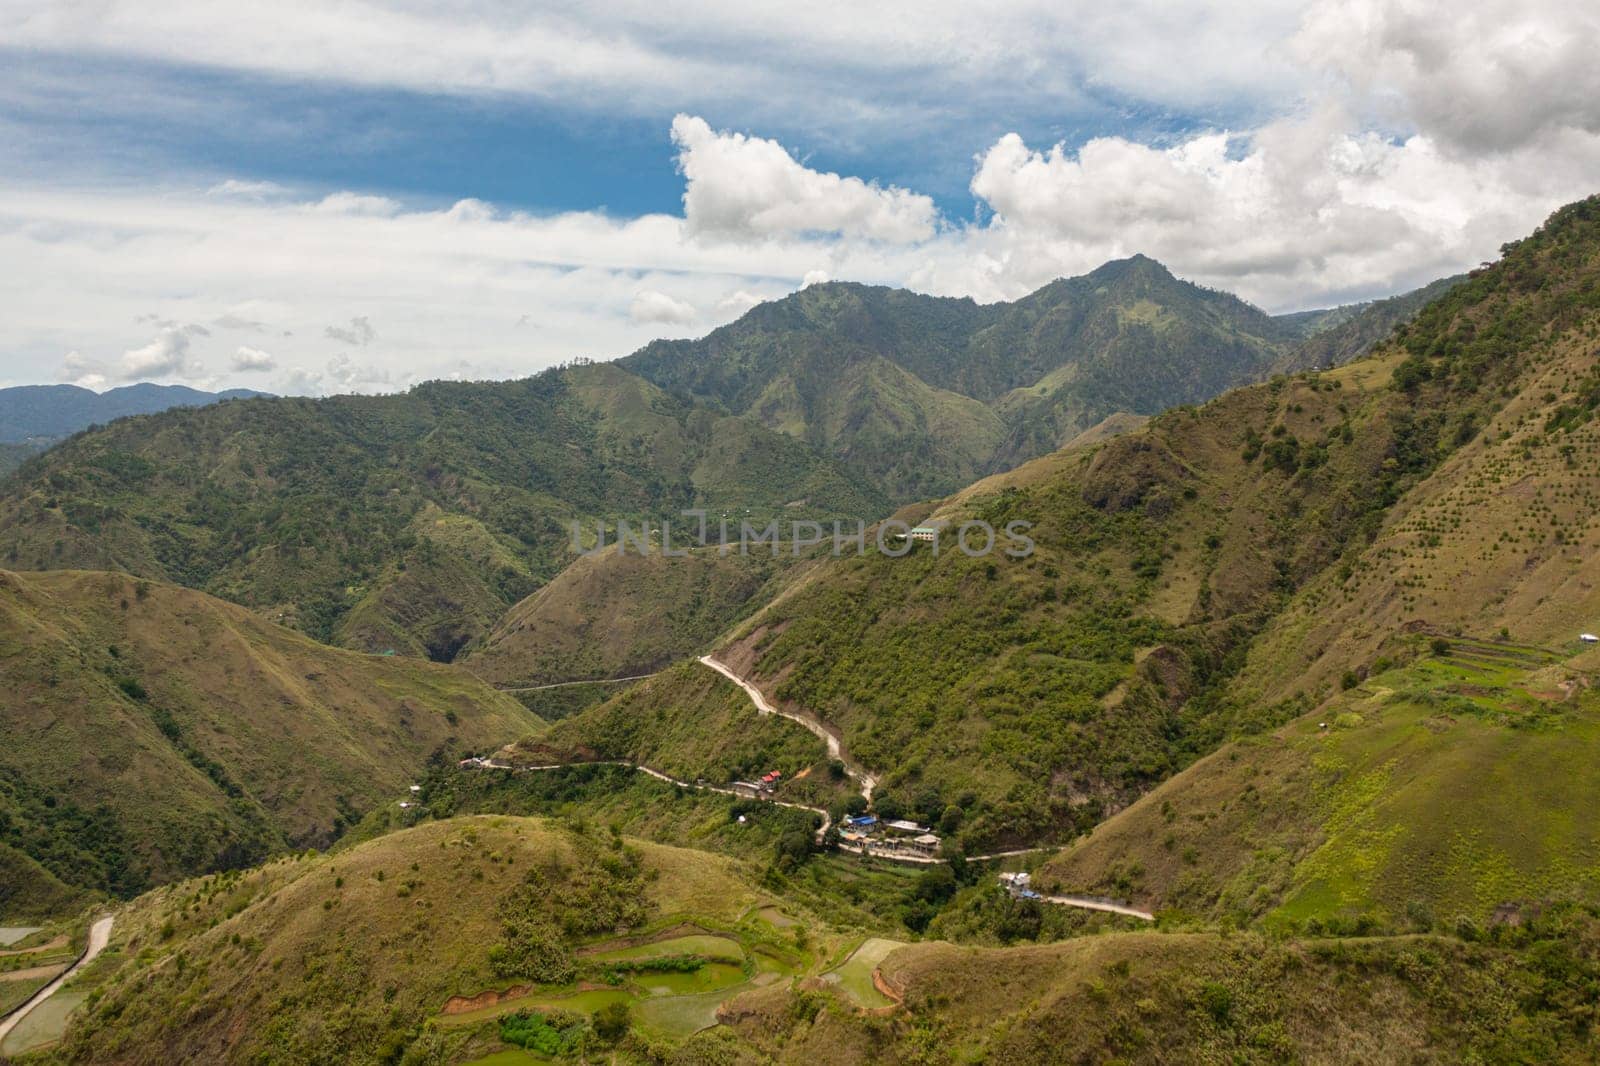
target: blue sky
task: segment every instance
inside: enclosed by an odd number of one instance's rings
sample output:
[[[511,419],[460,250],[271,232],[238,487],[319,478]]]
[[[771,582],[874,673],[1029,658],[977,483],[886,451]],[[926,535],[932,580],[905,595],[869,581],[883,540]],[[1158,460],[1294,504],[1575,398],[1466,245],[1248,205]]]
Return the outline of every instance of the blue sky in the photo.
[[[1472,265],[1589,187],[1600,167],[1597,15],[1554,3],[1489,0],[1463,11],[1407,0],[1102,5],[1049,3],[765,6],[711,2],[661,7],[622,0],[567,5],[469,0],[242,3],[0,2],[0,382],[72,380],[97,388],[141,378],[315,393],[393,389],[433,376],[510,377],[577,356],[613,358],[658,335],[696,335],[812,280],[840,277],[994,301],[1136,251],[1276,311],[1382,296]]]

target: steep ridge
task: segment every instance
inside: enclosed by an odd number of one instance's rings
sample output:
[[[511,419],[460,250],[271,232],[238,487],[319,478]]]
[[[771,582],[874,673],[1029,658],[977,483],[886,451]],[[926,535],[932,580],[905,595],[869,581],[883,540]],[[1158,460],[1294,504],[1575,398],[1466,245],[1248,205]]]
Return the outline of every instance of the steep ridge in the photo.
[[[1381,524],[1287,602],[1252,647],[1235,686],[1237,700],[1278,701],[1310,713],[1274,734],[1228,747],[1185,771],[1050,863],[1048,881],[1077,890],[1114,884],[1154,905],[1196,915],[1299,925],[1362,922],[1389,928],[1518,921],[1555,901],[1600,901],[1600,841],[1592,831],[1600,789],[1590,758],[1598,716],[1592,687],[1600,655],[1578,638],[1600,619],[1594,558],[1600,545],[1595,376],[1600,357],[1600,204],[1591,199],[1561,210],[1545,227],[1424,311],[1395,345],[1397,393],[1416,396],[1418,415],[1455,425],[1441,440],[1458,442],[1430,476],[1396,498]]]
[[[201,593],[117,574],[88,572],[0,573],[0,675],[9,697],[0,704],[0,844],[30,861],[0,879],[0,906],[57,898],[65,886],[124,895],[175,877],[248,864],[288,848],[326,843],[375,804],[393,800],[432,757],[506,743],[543,726],[512,700],[453,668],[332,649]]]
[[[607,552],[579,557],[545,586],[510,609],[480,644],[468,650],[461,663],[480,677],[502,686],[617,678],[653,672],[708,645],[761,599],[761,590],[793,561],[759,553],[741,554],[704,547],[681,557],[668,557],[658,552]]]
[[[1202,401],[1228,387],[1261,377],[1267,364],[1295,339],[1290,330],[1236,298],[1181,282],[1155,261],[1141,256],[1111,263],[1083,277],[1059,280],[1016,302],[985,305],[854,284],[820,284],[760,307],[699,341],[656,341],[621,364],[677,394],[708,400],[828,450],[902,501],[946,492],[982,474],[1056,448],[1072,436],[1117,412],[1149,414],[1179,403]]]

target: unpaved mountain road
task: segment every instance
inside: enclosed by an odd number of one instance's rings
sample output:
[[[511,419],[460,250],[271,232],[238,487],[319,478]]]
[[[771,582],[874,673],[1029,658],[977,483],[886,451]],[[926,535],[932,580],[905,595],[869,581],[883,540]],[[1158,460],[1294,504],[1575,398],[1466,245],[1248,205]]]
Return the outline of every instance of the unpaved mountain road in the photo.
[[[104,949],[108,943],[114,920],[112,916],[106,916],[95,921],[90,927],[87,947],[83,956],[63,973],[33,996],[0,1024],[0,1043],[4,1040],[24,1017],[55,994],[68,980],[96,958]]]
[[[853,760],[844,748],[840,737],[834,729],[812,715],[785,711],[775,706],[752,684],[739,676],[730,668],[708,654],[698,661],[718,672],[744,690],[758,711],[764,715],[775,715],[795,722],[825,741],[830,757],[837,759],[845,766],[847,774],[858,783],[862,796],[870,801],[872,793],[878,782],[878,777]]]

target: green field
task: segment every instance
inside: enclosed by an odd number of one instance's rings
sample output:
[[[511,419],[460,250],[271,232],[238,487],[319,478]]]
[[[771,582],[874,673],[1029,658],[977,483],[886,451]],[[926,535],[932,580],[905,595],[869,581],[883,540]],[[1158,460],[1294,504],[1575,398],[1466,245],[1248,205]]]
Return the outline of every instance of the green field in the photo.
[[[16,926],[6,927],[0,925],[0,948],[7,948],[19,943],[33,934],[40,931],[40,927]]]
[[[84,991],[64,988],[49,999],[28,1013],[0,1045],[0,1055],[16,1055],[59,1041],[65,1032],[69,1017],[85,997]]]
[[[903,942],[879,938],[870,938],[861,944],[839,968],[825,976],[843,989],[854,1002],[865,1008],[876,1008],[890,1005],[892,1001],[877,990],[872,978],[874,972],[882,961],[896,949],[905,946]]]
[[[647,959],[675,955],[699,955],[708,959],[742,962],[745,953],[737,942],[727,937],[708,934],[693,934],[660,940],[634,946],[598,952],[585,957],[597,961],[613,961]]]

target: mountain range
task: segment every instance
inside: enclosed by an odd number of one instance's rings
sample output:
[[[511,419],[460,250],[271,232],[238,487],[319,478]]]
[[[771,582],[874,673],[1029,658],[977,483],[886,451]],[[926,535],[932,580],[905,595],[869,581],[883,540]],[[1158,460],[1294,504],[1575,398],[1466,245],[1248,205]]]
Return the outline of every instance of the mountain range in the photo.
[[[401,396],[253,400],[121,420],[58,445],[0,489],[0,663],[12,700],[0,762],[0,912],[40,917],[74,944],[88,904],[117,908],[111,951],[74,986],[85,995],[50,1055],[72,1062],[207,1060],[454,1063],[613,1059],[620,1062],[1593,1062],[1600,967],[1600,694],[1600,621],[1600,197],[1566,206],[1492,265],[1386,302],[1272,318],[1136,257],[991,307],[848,284],[811,285],[697,341],[659,342],[614,364],[578,364],[512,384],[423,386]],[[864,518],[944,529],[895,552],[575,554],[567,522],[669,517],[689,505],[746,520]],[[1032,552],[968,556],[950,532],[969,522],[1026,523]],[[860,813],[909,824],[923,853],[890,861],[853,841]]]

